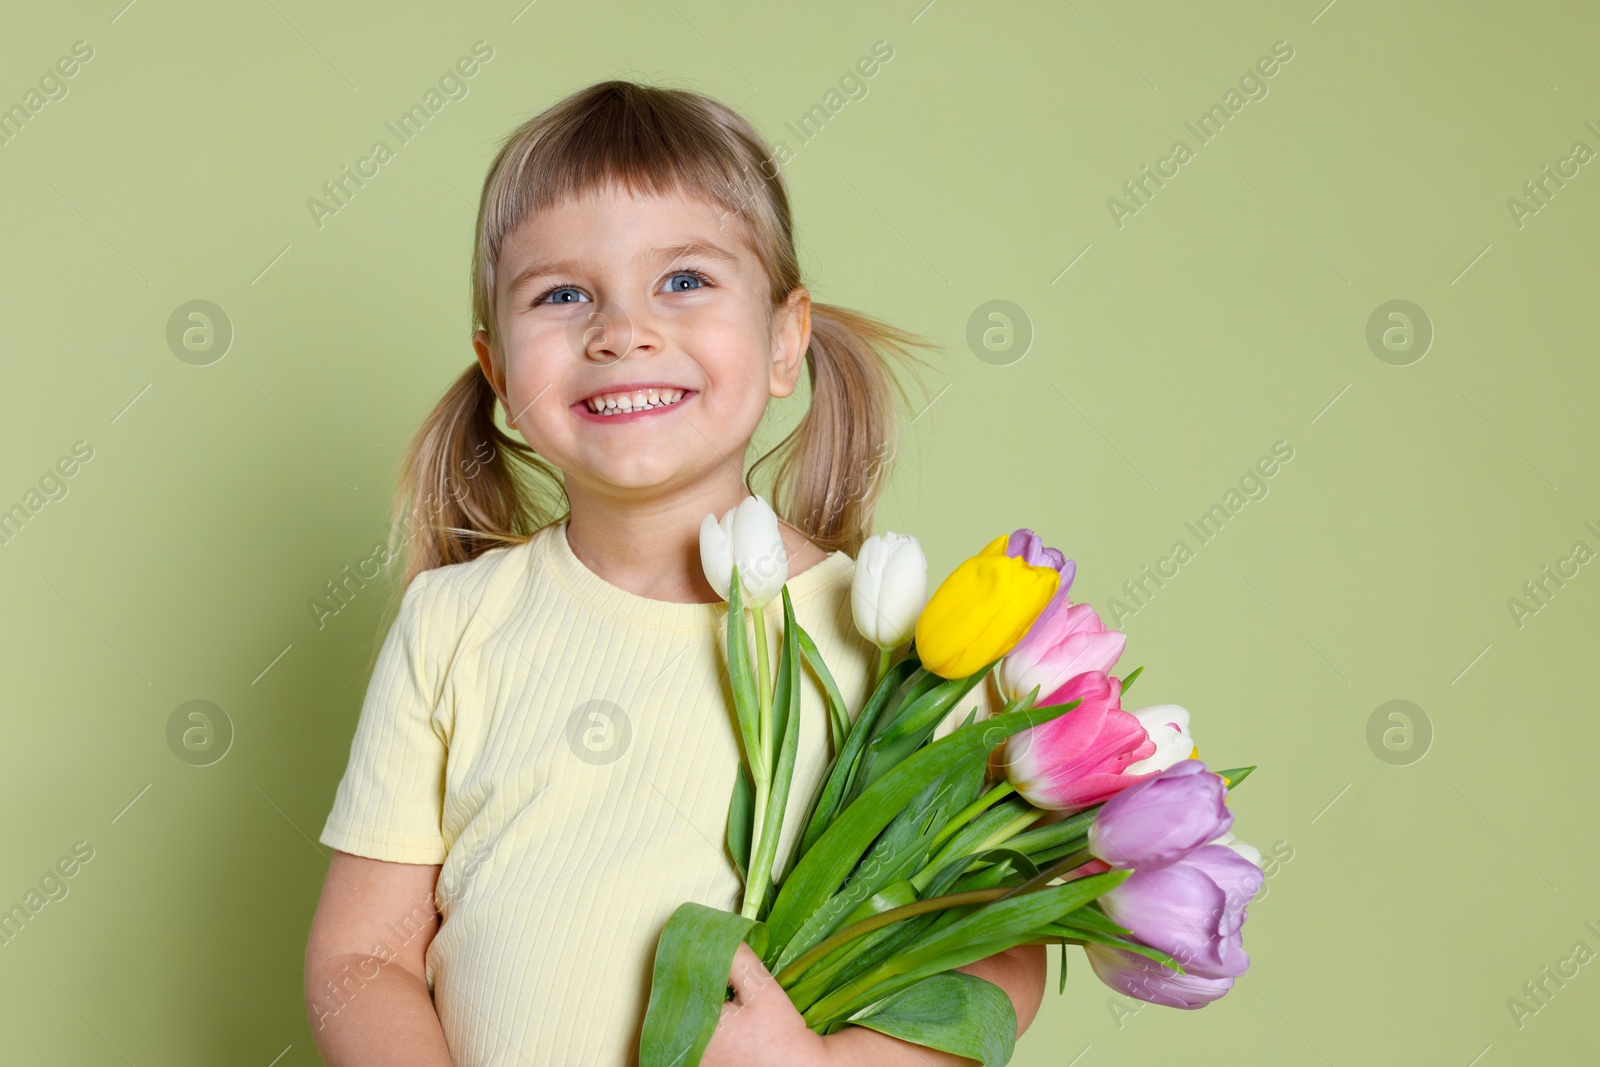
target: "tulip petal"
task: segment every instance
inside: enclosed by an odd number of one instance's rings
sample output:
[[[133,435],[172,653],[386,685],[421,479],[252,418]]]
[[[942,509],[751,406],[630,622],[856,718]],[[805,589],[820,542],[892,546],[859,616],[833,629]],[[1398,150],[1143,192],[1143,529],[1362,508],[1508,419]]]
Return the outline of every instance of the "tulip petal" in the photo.
[[[1183,1009],[1197,1009],[1221,997],[1233,987],[1235,979],[1231,977],[1218,978],[1178,972],[1146,957],[1121,949],[1091,944],[1083,946],[1092,968],[1103,983],[1131,997],[1151,1003]]]
[[[733,557],[726,531],[713,514],[708,513],[702,521],[700,533],[700,548],[702,567],[708,582],[725,601],[729,596]]]

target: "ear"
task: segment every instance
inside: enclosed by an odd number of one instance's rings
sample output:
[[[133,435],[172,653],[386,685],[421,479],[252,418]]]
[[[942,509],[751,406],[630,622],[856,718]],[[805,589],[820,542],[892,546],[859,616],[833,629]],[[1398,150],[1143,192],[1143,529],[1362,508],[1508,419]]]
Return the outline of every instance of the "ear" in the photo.
[[[772,333],[773,348],[771,357],[770,396],[781,398],[794,393],[809,345],[811,332],[810,297],[808,290],[803,287],[796,287],[785,302],[775,312]]]
[[[487,332],[481,329],[474,332],[472,339],[472,344],[483,373],[491,384],[503,407],[509,412],[509,404],[506,403],[504,373],[503,369],[495,358],[494,350]]]

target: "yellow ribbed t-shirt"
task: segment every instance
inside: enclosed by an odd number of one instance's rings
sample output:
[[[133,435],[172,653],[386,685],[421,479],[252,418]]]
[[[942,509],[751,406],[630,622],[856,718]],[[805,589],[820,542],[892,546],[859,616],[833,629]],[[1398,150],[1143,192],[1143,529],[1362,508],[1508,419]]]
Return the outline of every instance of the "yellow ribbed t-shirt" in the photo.
[[[423,572],[407,587],[366,691],[347,765],[320,840],[331,848],[386,861],[442,865],[436,895],[442,923],[426,954],[426,977],[456,1067],[633,1064],[660,930],[675,908],[687,900],[737,912],[743,888],[725,846],[728,805],[741,754],[725,663],[725,604],[674,603],[642,597],[603,581],[571,552],[564,521],[543,528],[524,544],[488,551],[474,560]],[[788,581],[797,620],[815,640],[854,716],[869,692],[878,653],[853,626],[850,603],[854,559],[838,550]],[[798,753],[774,874],[780,874],[830,756],[825,697],[811,670],[803,670]],[[781,598],[766,605],[774,669],[782,627]],[[394,950],[411,929],[398,922],[391,930]],[[953,712],[936,732],[941,737],[960,720]]]

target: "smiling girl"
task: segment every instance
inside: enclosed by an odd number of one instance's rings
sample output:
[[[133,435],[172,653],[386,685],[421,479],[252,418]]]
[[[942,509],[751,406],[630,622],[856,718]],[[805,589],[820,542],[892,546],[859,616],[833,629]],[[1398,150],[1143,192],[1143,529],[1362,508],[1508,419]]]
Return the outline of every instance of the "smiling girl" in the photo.
[[[726,609],[700,568],[699,525],[753,493],[745,458],[770,400],[793,395],[804,370],[812,402],[792,433],[750,470],[770,460],[794,609],[854,709],[872,685],[878,652],[851,624],[852,555],[866,538],[898,418],[889,357],[924,341],[866,316],[812,301],[800,278],[785,186],[765,142],[739,115],[701,95],[611,80],[578,92],[513,131],[490,167],[481,198],[473,273],[474,364],[454,382],[415,436],[404,465],[397,510],[409,551],[398,615],[382,646],[322,840],[335,851],[310,934],[305,970],[308,1016],[325,1062],[341,1065],[611,1065],[634,1062],[658,935],[674,908],[688,900],[737,911],[742,885],[723,842],[739,751],[721,642]],[[958,1064],[973,1062],[855,1026],[825,1037],[812,1033],[748,946],[740,945],[729,979],[736,992],[702,1061],[705,1066]],[[786,857],[829,758],[822,689],[809,673],[802,686],[799,749],[778,857]],[[1043,997],[1044,946],[1029,944],[961,968],[1005,988],[1025,1030]],[[781,630],[781,602],[767,605],[766,625]]]

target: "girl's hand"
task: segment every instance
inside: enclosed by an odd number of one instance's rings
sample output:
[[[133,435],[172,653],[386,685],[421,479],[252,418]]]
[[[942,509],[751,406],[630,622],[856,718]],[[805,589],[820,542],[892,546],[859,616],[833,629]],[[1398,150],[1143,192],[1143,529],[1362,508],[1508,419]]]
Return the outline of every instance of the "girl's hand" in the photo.
[[[830,1061],[824,1037],[810,1030],[786,994],[765,967],[758,955],[744,942],[739,943],[728,980],[735,990],[735,1000],[724,1004],[715,1032],[700,1062],[701,1067],[828,1067]]]

